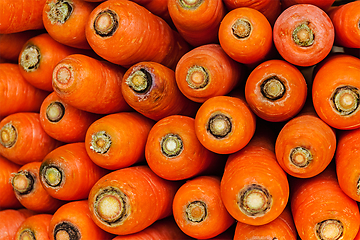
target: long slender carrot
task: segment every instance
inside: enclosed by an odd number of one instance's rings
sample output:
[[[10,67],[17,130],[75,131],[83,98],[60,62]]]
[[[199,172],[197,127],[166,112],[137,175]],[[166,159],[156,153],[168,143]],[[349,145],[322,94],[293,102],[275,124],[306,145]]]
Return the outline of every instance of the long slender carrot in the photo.
[[[124,99],[131,107],[145,116],[156,121],[168,116],[175,114],[190,116],[195,116],[197,110],[200,104],[194,102],[184,96],[179,89],[176,82],[174,70],[171,69],[157,62],[139,62],[130,67],[125,73],[122,79],[121,89]]]
[[[360,59],[346,54],[337,54],[326,59],[314,69],[315,76],[313,81],[312,92],[312,99],[315,110],[321,119],[334,128],[339,129],[354,129],[360,127],[360,113],[359,109],[360,89],[360,84],[358,80],[358,77],[360,73]]]
[[[87,153],[92,161],[99,166],[107,169],[114,170],[130,166],[145,160],[145,146],[149,132],[154,124],[154,121],[136,112],[121,112],[117,113],[111,114],[105,116],[91,124],[86,132],[85,145]]]
[[[314,5],[310,4],[296,4],[284,10],[276,20],[273,29],[273,40],[276,48],[282,57],[287,61],[292,64],[305,67],[315,65],[324,59],[331,51],[334,41],[334,28],[331,20],[324,10]]]
[[[274,149],[275,141],[272,136],[263,131],[257,131],[251,141],[244,148],[237,152],[229,155],[221,181],[221,194],[224,205],[228,211],[237,221],[251,225],[261,225],[266,224],[276,219],[284,210],[288,202],[290,189],[286,173],[277,162]]]
[[[180,187],[176,193],[173,203],[173,213],[175,221],[183,232],[192,237],[199,239],[206,239],[214,237],[226,231],[236,220],[229,214],[222,201],[220,190],[220,177],[208,175],[210,176],[200,176],[189,180]]]
[[[2,94],[0,94],[0,100],[1,104],[0,113],[0,119],[14,113],[21,112],[39,112],[41,104],[46,97],[49,93],[45,91],[39,89],[35,87],[25,80],[21,74],[19,66],[15,63],[0,63],[0,90]]]
[[[87,200],[73,201],[69,202],[58,209],[53,215],[50,221],[48,234],[50,240],[77,240],[94,239],[109,240],[113,238],[114,236],[108,232],[104,231],[93,222],[91,218]]]
[[[33,162],[22,165],[18,171],[14,172],[11,178],[11,182],[15,195],[18,200],[25,208],[41,213],[47,213],[51,214],[55,212],[59,207],[65,203],[65,202],[52,197],[44,188],[41,183],[39,173],[41,162]]]
[[[220,169],[222,169],[222,163],[224,162],[221,156],[212,152],[204,147],[197,138],[195,131],[195,122],[194,118],[178,115],[171,115],[160,120],[152,127],[149,133],[145,147],[145,155],[148,166],[159,176],[168,180],[181,180],[188,179],[201,174],[215,174]]]
[[[53,69],[52,82],[53,89],[60,98],[65,102],[79,109],[90,112],[100,114],[107,114],[122,111],[126,111],[131,109],[124,99],[121,90],[121,83],[125,70],[123,67],[104,61],[99,60],[92,57],[81,54],[72,54],[62,59]]]
[[[354,239],[360,227],[360,219],[359,208],[356,201],[347,196],[341,189],[336,178],[335,166],[329,164],[329,167],[315,177],[303,179],[297,178],[292,179],[291,186],[291,206],[294,222],[301,239],[315,240],[334,239]]]
[[[203,102],[209,98],[215,96],[226,95],[237,86],[244,82],[245,82],[247,74],[246,66],[237,62],[228,56],[219,44],[207,44],[195,48],[184,54],[179,61],[175,70],[175,76],[176,82],[181,92],[189,99],[196,102]]]
[[[282,9],[284,10],[285,9],[291,6],[298,4],[311,4],[316,6],[320,8],[325,11],[329,10],[332,5],[334,4],[335,0],[281,0]]]
[[[66,103],[59,97],[58,97],[54,91],[45,98],[40,108],[40,122],[44,130],[47,134],[53,138],[65,143],[76,142],[81,142],[85,141],[86,132],[91,124],[95,121],[99,119],[103,115],[96,114],[81,110]]]
[[[21,203],[18,201],[16,197],[9,179],[11,178],[12,173],[17,172],[18,170],[21,166],[17,164],[16,164],[0,155],[0,192],[2,193],[0,196],[0,211],[4,209],[17,209],[22,207]]]
[[[283,60],[271,59],[260,64],[251,72],[246,81],[245,90],[245,94],[246,100],[250,107],[256,115],[267,121],[274,122],[282,122],[290,119],[300,112],[304,105],[307,98],[308,87],[305,79],[300,70],[291,64]]]
[[[16,233],[14,240],[37,240],[35,239],[42,240],[49,240],[49,234],[48,234],[50,222],[53,215],[51,214],[39,213],[41,214],[36,214],[29,217],[20,225]]]
[[[31,1],[21,0],[4,0],[0,2],[0,34],[7,34],[25,31],[29,30],[44,29],[42,18],[42,11],[45,4],[47,0],[35,0]]]
[[[227,154],[236,152],[245,147],[254,134],[256,126],[256,115],[251,110],[246,102],[244,97],[226,96],[215,96],[205,101],[198,110],[195,117],[195,130],[197,137],[202,145],[211,151],[221,154]]]
[[[169,216],[172,214],[172,202],[176,192],[180,186],[180,182],[176,181],[170,181],[163,179],[158,176],[146,165],[134,166],[113,171],[106,175],[97,182],[95,184],[91,190],[88,198],[91,217],[96,224],[106,231],[118,235],[125,235],[135,233],[145,229],[156,221]]]
[[[43,129],[40,122],[39,113],[25,112],[20,112],[9,115],[0,121],[0,154],[9,160],[17,164],[22,165],[26,163],[38,161],[41,162],[46,155],[61,144],[61,143],[48,135]]]
[[[7,209],[0,211],[0,239],[3,240],[14,240],[14,238],[18,229],[23,222],[29,217],[35,214],[37,214],[36,213],[30,210],[23,208],[15,210],[13,209]]]

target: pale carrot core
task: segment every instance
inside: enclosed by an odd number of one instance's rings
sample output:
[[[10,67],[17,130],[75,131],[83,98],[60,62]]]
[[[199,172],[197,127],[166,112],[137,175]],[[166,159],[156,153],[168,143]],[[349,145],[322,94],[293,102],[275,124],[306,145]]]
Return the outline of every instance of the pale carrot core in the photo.
[[[160,144],[162,152],[162,154],[166,156],[167,157],[175,157],[181,154],[181,153],[183,149],[183,142],[181,138],[178,134],[177,134],[170,133],[166,135],[161,139]]]
[[[46,110],[46,115],[47,119],[51,122],[59,122],[63,117],[65,113],[65,108],[63,104],[59,102],[51,102],[48,106]]]
[[[311,162],[313,159],[313,157],[310,150],[306,148],[302,147],[296,147],[292,149],[291,149],[289,157],[290,161],[290,163],[296,166],[296,167],[303,168],[307,167]]]
[[[55,239],[58,240],[70,240],[70,237],[68,232],[64,230],[59,230],[56,234]]]
[[[232,28],[232,32],[235,37],[239,39],[243,39],[249,37],[252,31],[252,26],[250,22],[246,19],[238,19],[233,23]]]
[[[270,100],[275,100],[279,99],[284,96],[286,89],[283,83],[275,76],[265,80],[260,86],[261,93],[262,93],[264,97]]]
[[[187,206],[185,211],[187,220],[191,221],[192,222],[197,222],[197,223],[201,222],[205,220],[207,216],[207,204],[202,201],[194,201],[187,205]]]
[[[131,74],[129,76],[125,81],[125,82],[131,89],[137,93],[144,93],[148,91],[149,90],[152,83],[152,77],[150,73],[145,69],[140,69],[135,71]]]
[[[326,220],[316,224],[316,234],[320,240],[336,240],[341,238],[343,234],[344,228],[342,222],[338,220],[334,219],[330,219]]]
[[[33,45],[27,45],[22,52],[20,58],[20,65],[26,72],[30,72],[34,71],[38,68],[40,64],[40,60],[41,56],[40,50],[37,46]]]
[[[33,231],[29,229],[24,229],[19,235],[19,236],[18,240],[36,240],[35,235]]]
[[[13,146],[14,146],[17,141],[17,131],[15,127],[11,123],[7,123],[1,128],[0,133],[0,142],[4,147],[9,148]]]
[[[115,197],[116,196],[109,195],[105,195],[99,200],[97,209],[99,216],[103,219],[107,221],[115,219],[121,214],[123,206],[122,205],[122,201]]]
[[[193,89],[198,89],[205,88],[209,83],[209,75],[207,69],[201,66],[192,66],[188,71],[187,73],[186,80],[188,84],[189,87]]]
[[[81,234],[78,228],[71,222],[65,220],[65,221],[58,222],[55,226],[53,232],[53,238],[56,240],[80,240],[81,238]]]
[[[231,118],[223,114],[219,113],[220,114],[216,114],[209,119],[207,128],[210,134],[216,138],[224,138],[230,133],[232,129],[232,125]]]
[[[61,184],[62,180],[62,174],[60,170],[56,167],[46,167],[44,171],[43,178],[44,176],[45,181],[49,186],[54,187],[55,187]]]
[[[51,2],[47,3],[48,5],[49,11],[46,12],[48,18],[52,24],[63,24],[68,20],[72,13],[73,9],[72,3],[67,1],[61,0],[59,0],[55,2]]]
[[[359,106],[360,96],[360,92],[356,87],[348,86],[344,86],[336,89],[333,94],[332,99],[333,101],[333,105],[336,111],[341,115],[349,115],[353,113],[357,110]]]
[[[97,153],[101,154],[105,154],[106,153],[110,150],[112,143],[111,136],[105,131],[100,131],[93,134],[92,137],[90,144],[91,144],[90,149]]]
[[[94,21],[94,25],[93,26],[95,31],[99,36],[106,37],[112,36],[114,34],[118,27],[119,22],[117,13],[111,10],[104,10],[97,15]]]
[[[294,43],[300,46],[305,47],[311,46],[314,42],[314,40],[315,36],[311,28],[310,29],[308,21],[297,26],[293,31],[292,36]]]
[[[179,0],[180,5],[184,8],[189,8],[193,9],[196,8],[201,5],[204,0]]]
[[[68,84],[72,78],[72,73],[70,69],[66,66],[61,66],[61,67],[57,69],[55,76],[55,81],[61,84]]]
[[[238,199],[238,205],[241,211],[245,214],[249,216],[257,216],[265,214],[271,207],[272,203],[272,199],[267,189],[257,184],[251,184],[242,189],[239,194]]]
[[[12,183],[14,190],[18,191],[20,193],[24,193],[30,190],[32,187],[33,182],[31,178],[24,172],[18,172],[12,179]]]

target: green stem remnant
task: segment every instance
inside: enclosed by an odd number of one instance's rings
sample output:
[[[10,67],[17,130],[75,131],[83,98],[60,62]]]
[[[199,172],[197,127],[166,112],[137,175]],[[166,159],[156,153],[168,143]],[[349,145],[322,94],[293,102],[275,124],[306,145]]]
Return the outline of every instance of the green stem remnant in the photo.
[[[250,22],[248,20],[244,19],[238,19],[233,23],[232,28],[232,32],[235,37],[239,39],[244,39],[250,36],[250,35],[252,31],[252,26]]]
[[[209,83],[209,76],[208,72],[204,67],[195,65],[195,66],[190,67],[187,73],[186,80],[188,84],[189,87],[193,89],[198,89],[205,88]]]
[[[108,152],[112,144],[111,136],[104,131],[100,131],[92,135],[91,144],[90,149],[91,149],[97,153],[104,154]]]
[[[27,72],[31,72],[37,70],[40,64],[41,57],[41,53],[40,50],[37,46],[30,44],[28,44],[23,50],[20,57],[20,66]]]
[[[64,175],[61,169],[56,166],[46,166],[41,169],[40,168],[41,176],[44,181],[42,181],[50,187],[56,187],[60,186],[63,181],[63,175]]]
[[[11,122],[10,123],[6,123],[0,130],[0,141],[1,145],[5,147],[5,148],[9,148],[15,145],[17,141],[17,129],[13,126]]]
[[[151,75],[146,69],[142,68],[134,72],[126,79],[126,83],[131,89],[137,93],[145,93],[149,90],[152,85],[152,77]]]
[[[63,117],[65,113],[65,108],[63,104],[59,102],[51,102],[48,106],[46,110],[46,117],[50,122],[54,122],[55,123],[60,121]]]
[[[30,172],[26,171],[20,171],[14,175],[11,180],[11,184],[12,184],[14,190],[20,195],[24,195],[30,193],[34,188],[34,178]]]
[[[113,35],[116,31],[118,29],[119,23],[119,19],[117,13],[109,9],[102,11],[96,16],[96,17],[94,21],[93,27],[97,35],[101,36],[102,37],[109,37]]]
[[[350,86],[341,86],[343,87],[338,87],[334,92],[332,98],[333,105],[336,111],[341,115],[349,115],[353,113],[358,109],[360,100],[360,92],[358,88]]]
[[[179,0],[179,2],[182,8],[189,9],[195,9],[199,7],[204,1],[205,0]]]
[[[81,238],[81,234],[77,227],[70,222],[66,221],[62,221],[58,223],[57,223],[54,228],[53,235],[55,240],[80,240]]]
[[[267,189],[260,185],[256,184],[250,184],[242,189],[239,193],[238,198],[238,205],[241,211],[248,216],[261,216],[265,214],[271,207],[272,203],[272,198],[270,194]]]
[[[20,232],[18,240],[36,240],[35,234],[31,229],[27,228],[25,229],[24,229]]]
[[[232,123],[231,118],[221,113],[217,113],[219,114],[216,114],[209,119],[207,126],[207,130],[210,134],[216,138],[225,138],[232,130]]]
[[[294,30],[292,34],[293,41],[298,45],[303,47],[307,47],[312,45],[314,42],[315,37],[314,33],[310,27],[309,28],[308,21],[297,26]]]
[[[71,2],[64,0],[59,0],[54,3],[53,2],[49,3],[49,11],[47,12],[47,16],[51,23],[54,24],[63,24],[69,19],[71,15],[73,10],[73,6],[71,3]]]
[[[188,220],[191,222],[199,223],[205,220],[207,216],[207,208],[206,203],[205,203],[202,201],[194,201],[190,203],[189,203],[186,208],[185,211],[187,220]]]
[[[286,89],[284,85],[280,80],[278,77],[274,76],[263,81],[261,85],[260,86],[260,90],[263,96],[268,99],[274,101],[279,99],[285,95]]]
[[[290,160],[291,163],[297,167],[301,168],[305,168],[306,167],[310,164],[313,159],[313,157],[309,149],[302,147],[296,147],[292,149],[289,156]]]
[[[316,236],[321,240],[336,240],[341,238],[343,234],[344,228],[342,222],[338,220],[334,219],[327,219],[329,220],[325,220],[316,224]]]
[[[167,157],[174,157],[179,156],[183,149],[183,142],[180,136],[176,134],[169,133],[162,138],[160,144],[162,153]]]

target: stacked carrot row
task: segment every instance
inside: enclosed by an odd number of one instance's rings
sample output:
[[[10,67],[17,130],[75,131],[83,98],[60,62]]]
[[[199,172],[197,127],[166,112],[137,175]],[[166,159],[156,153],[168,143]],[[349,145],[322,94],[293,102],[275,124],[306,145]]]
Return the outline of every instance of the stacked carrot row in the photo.
[[[268,0],[247,1],[219,0],[3,0],[0,6],[0,239],[22,240],[51,239],[56,240],[105,239],[255,239],[352,240],[360,238],[360,1]]]

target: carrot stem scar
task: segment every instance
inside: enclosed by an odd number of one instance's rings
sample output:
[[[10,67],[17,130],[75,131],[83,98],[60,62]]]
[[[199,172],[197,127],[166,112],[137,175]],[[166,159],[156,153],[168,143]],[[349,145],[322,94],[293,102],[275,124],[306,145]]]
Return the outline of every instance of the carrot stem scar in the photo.
[[[201,5],[202,4],[204,0],[179,0],[180,5],[184,8],[194,9]]]
[[[344,227],[341,221],[334,219],[328,219],[316,224],[316,234],[319,239],[324,240],[336,240],[341,238],[343,234],[344,228]]]
[[[186,213],[186,217],[189,221],[197,223],[199,223],[205,220],[207,216],[208,212],[206,203],[205,203],[202,201],[193,201],[187,205],[185,212]]]
[[[175,157],[181,154],[181,153],[183,149],[183,142],[180,136],[179,135],[170,133],[170,134],[165,135],[161,140],[161,150],[163,154],[164,155],[168,157]]]
[[[57,2],[53,3],[49,3],[49,11],[47,12],[47,16],[51,23],[54,24],[58,23],[59,24],[63,24],[68,20],[72,13],[73,9],[73,8],[72,4],[68,1],[62,0],[58,0]]]
[[[270,78],[269,78],[262,82],[262,83],[260,86],[260,90],[263,96],[268,99],[271,100],[275,100],[279,99],[285,95],[286,89],[283,83],[275,76],[274,76]]]
[[[45,166],[41,171],[42,174],[40,175],[44,178],[44,182],[50,187],[56,187],[60,185],[62,183],[63,179],[63,175],[62,170],[55,166]]]
[[[80,240],[81,238],[81,234],[77,228],[78,227],[74,226],[71,222],[65,221],[61,221],[63,222],[60,222],[55,225],[53,234],[55,240]]]
[[[97,35],[101,36],[102,37],[109,37],[113,35],[115,33],[119,26],[119,21],[117,13],[111,10],[104,10],[99,13],[96,17],[94,21],[93,27]]]
[[[223,114],[219,113],[210,118],[207,125],[207,131],[216,138],[224,138],[231,132],[232,128],[232,124],[231,119],[227,116]]]
[[[17,239],[22,240],[36,240],[35,234],[32,230],[27,228],[27,229],[22,230],[20,234],[19,233],[19,238]]]
[[[248,216],[259,216],[264,214],[271,208],[272,202],[272,198],[270,194],[267,189],[260,185],[256,184],[250,184],[242,189],[239,194],[238,197],[238,205],[241,211]]]
[[[136,71],[129,76],[126,80],[126,84],[134,91],[138,93],[146,93],[150,88],[152,84],[152,77],[150,73],[146,70],[142,68],[142,69]]]
[[[22,52],[20,58],[20,65],[26,72],[30,72],[34,71],[39,68],[41,58],[41,54],[40,50],[37,46],[29,44],[29,45],[26,46]]]
[[[189,87],[193,89],[198,89],[205,88],[209,83],[209,75],[207,69],[201,66],[193,66],[187,71],[186,82],[187,82]]]
[[[90,149],[94,150],[97,153],[104,154],[108,152],[111,147],[112,143],[111,136],[104,131],[100,131],[92,135],[91,144]]]
[[[334,92],[332,97],[333,107],[340,115],[349,115],[353,113],[357,110],[359,106],[360,96],[359,89],[356,88],[351,86],[344,86],[337,88]]]
[[[313,159],[312,155],[309,149],[302,147],[296,147],[292,149],[289,156],[290,160],[290,162],[294,165],[298,167],[303,168],[309,165]]]
[[[62,119],[65,114],[65,108],[63,104],[59,102],[51,102],[48,106],[46,110],[46,118],[51,122],[58,122]]]
[[[0,133],[0,142],[5,148],[9,148],[13,146],[14,146],[17,141],[17,129],[11,123],[7,123],[1,128]]]
[[[307,25],[310,23],[306,22],[297,26],[293,31],[292,36],[293,40],[297,45],[305,47],[311,46],[314,42],[315,37],[314,33],[310,27]]]
[[[239,39],[244,39],[250,36],[251,32],[252,32],[252,28],[251,24],[248,20],[244,19],[237,19],[233,24],[231,28],[234,36]]]

